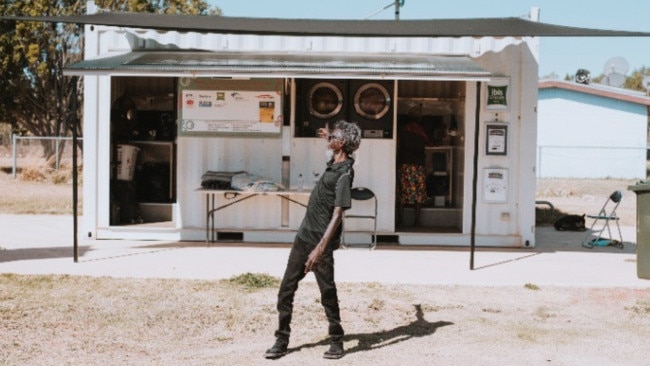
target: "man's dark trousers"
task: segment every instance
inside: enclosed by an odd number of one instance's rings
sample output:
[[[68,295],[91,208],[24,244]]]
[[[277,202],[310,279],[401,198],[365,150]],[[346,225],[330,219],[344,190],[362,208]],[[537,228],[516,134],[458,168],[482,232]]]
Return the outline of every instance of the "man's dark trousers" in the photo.
[[[308,243],[296,237],[290,253],[284,276],[279,290],[277,308],[279,315],[279,327],[275,334],[276,338],[288,341],[291,330],[290,325],[292,317],[294,297],[299,283],[305,276],[305,264],[309,255],[316,245]],[[324,308],[329,324],[328,333],[334,339],[341,340],[344,332],[340,324],[340,313],[336,286],[334,279],[334,262],[332,245],[328,245],[323,255],[313,270],[321,295],[321,302]]]

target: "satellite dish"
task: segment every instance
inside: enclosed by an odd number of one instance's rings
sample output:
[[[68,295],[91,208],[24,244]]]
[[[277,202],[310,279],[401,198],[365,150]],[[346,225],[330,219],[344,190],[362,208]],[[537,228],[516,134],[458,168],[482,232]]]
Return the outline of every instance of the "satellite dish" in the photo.
[[[622,57],[613,57],[606,61],[605,65],[603,70],[605,75],[601,81],[602,84],[616,87],[620,87],[624,85],[626,79],[625,75],[629,69],[629,65],[626,59]]]
[[[616,87],[620,87],[624,85],[626,78],[624,74],[618,73],[612,73],[607,76],[608,81],[608,85]]]
[[[588,70],[584,69],[580,69],[576,71],[575,79],[576,83],[585,84],[589,84],[590,80],[590,73]]]
[[[603,72],[605,75],[609,75],[615,73],[624,75],[628,72],[629,66],[628,62],[625,58],[618,56],[620,57],[613,57],[606,61]]]

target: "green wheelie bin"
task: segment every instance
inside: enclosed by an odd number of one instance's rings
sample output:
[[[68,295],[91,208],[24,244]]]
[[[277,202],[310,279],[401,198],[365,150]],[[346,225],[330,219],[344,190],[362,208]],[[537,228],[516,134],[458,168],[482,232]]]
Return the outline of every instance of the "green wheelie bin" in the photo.
[[[628,186],[628,190],[632,191],[636,194],[637,200],[636,226],[637,238],[636,246],[637,260],[637,277],[644,279],[650,279],[650,182],[642,181],[633,186]]]

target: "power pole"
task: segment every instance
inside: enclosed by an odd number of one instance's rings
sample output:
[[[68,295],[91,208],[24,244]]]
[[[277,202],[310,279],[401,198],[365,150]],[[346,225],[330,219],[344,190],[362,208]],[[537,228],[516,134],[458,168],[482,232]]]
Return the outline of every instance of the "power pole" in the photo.
[[[401,5],[403,5],[403,2],[400,0],[395,0],[395,5],[394,3],[395,11],[395,20],[398,21],[399,21],[400,10],[399,12],[399,10]]]

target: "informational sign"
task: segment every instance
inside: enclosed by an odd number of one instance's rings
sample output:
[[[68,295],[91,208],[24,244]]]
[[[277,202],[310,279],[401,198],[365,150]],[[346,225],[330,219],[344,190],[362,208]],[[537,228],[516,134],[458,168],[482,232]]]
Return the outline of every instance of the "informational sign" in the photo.
[[[486,155],[507,155],[508,128],[507,124],[500,123],[496,124],[486,124]]]
[[[285,82],[281,79],[261,79],[239,80],[203,78],[182,78],[179,83],[180,113],[179,136],[191,136],[237,134],[279,134],[283,123],[282,106],[282,98]]]
[[[508,170],[503,168],[485,168],[483,171],[483,198],[485,202],[494,203],[503,203],[507,202],[508,184]]]

